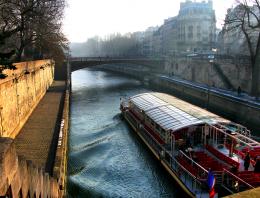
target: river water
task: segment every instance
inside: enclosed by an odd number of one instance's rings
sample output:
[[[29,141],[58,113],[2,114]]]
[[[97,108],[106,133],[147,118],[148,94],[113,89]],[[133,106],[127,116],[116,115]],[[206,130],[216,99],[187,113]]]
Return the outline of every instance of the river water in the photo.
[[[149,198],[156,197],[180,197],[180,190],[176,185],[172,179],[141,141],[121,118],[119,109],[120,97],[130,96],[148,91],[150,91],[144,88],[140,82],[135,80],[118,75],[101,71],[87,69],[83,69],[72,73],[72,91],[71,114],[71,121],[69,142],[70,146],[68,165],[68,191],[69,197],[145,197]]]

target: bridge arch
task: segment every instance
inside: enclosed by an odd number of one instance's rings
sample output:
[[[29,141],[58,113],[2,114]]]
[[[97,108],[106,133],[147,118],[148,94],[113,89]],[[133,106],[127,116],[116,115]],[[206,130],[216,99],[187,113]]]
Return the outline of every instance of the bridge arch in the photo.
[[[117,58],[97,57],[93,58],[89,57],[83,57],[73,58],[73,57],[69,59],[69,60],[71,68],[71,72],[81,69],[85,68],[90,67],[101,65],[116,64],[128,64],[139,65],[151,68],[163,68],[164,66],[164,61],[160,59],[155,59],[135,58]]]

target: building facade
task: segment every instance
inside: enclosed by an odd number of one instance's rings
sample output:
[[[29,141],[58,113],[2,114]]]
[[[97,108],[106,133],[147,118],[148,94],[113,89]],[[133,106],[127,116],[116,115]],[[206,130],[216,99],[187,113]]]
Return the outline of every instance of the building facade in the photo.
[[[190,0],[185,0],[187,1],[180,4],[180,10],[177,19],[177,28],[178,32],[177,41],[177,51],[181,51],[200,52],[211,51],[211,49],[215,47],[216,43],[216,23],[215,12],[213,8],[212,0],[199,2],[194,2]]]
[[[147,37],[145,35],[143,45],[145,55],[173,55],[179,53],[207,52],[216,47],[216,25],[215,12],[213,8],[212,0],[205,1],[199,2],[188,0],[180,4],[180,9],[178,15],[164,20],[164,24],[160,26],[157,30],[155,28],[151,32],[151,28],[146,31]]]

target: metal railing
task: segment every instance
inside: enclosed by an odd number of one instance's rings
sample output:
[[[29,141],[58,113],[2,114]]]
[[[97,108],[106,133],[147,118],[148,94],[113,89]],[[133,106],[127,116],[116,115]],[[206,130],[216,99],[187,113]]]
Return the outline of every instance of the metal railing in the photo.
[[[208,170],[207,170],[199,164],[196,162],[191,158],[187,156],[184,152],[180,150],[179,152],[181,157],[187,161],[187,162],[191,164],[196,171],[197,174],[196,177],[202,179],[206,179],[208,175]]]
[[[158,155],[161,161],[163,161],[171,170],[185,185],[189,190],[195,194],[204,194],[208,192],[206,181],[207,181],[208,171],[203,167],[187,155],[182,151],[176,151],[173,156],[171,150],[167,150],[165,146],[158,143],[158,141],[145,129],[143,125],[138,122],[134,117],[127,113],[126,115],[130,122],[135,126],[139,133],[149,145]],[[223,169],[223,171],[213,171],[217,181],[216,184],[224,188],[231,193],[235,193],[251,189],[255,188],[254,187],[242,179],[226,169]],[[188,169],[188,168],[181,164],[181,163],[177,158],[173,157],[178,155],[183,159],[187,161],[187,163],[192,165],[192,167],[195,171],[196,174],[192,174]]]
[[[233,193],[237,193],[243,191],[251,189],[255,188],[254,187],[231,172],[225,169],[223,169],[222,178],[222,187],[223,187],[228,191],[233,194]]]
[[[191,192],[200,194],[209,192],[206,190],[206,180],[208,171],[202,167],[194,161],[193,162],[197,164],[198,167],[201,171],[199,177],[194,175],[191,173],[183,166],[181,164],[176,158],[172,156],[170,151],[166,151],[165,147],[159,144],[155,138],[143,127],[139,125],[139,132],[141,135],[145,140],[155,151],[160,157],[160,160],[164,162],[172,171],[175,175],[176,174],[179,178]]]
[[[102,61],[119,60],[139,60],[143,61],[141,60],[154,61],[161,61],[164,59],[158,58],[160,59],[156,58],[138,57],[134,57],[118,56],[99,56],[95,57],[69,57],[68,61],[69,60],[71,62],[77,61],[81,62],[90,61]]]
[[[181,164],[176,158],[172,157],[170,163],[165,162],[172,168],[170,169],[174,170],[177,174],[178,176],[185,185],[186,186],[194,193],[197,195],[202,194],[208,193],[207,187],[206,184],[206,179],[201,178],[196,176],[192,174],[183,166]],[[200,197],[199,195],[198,197]]]

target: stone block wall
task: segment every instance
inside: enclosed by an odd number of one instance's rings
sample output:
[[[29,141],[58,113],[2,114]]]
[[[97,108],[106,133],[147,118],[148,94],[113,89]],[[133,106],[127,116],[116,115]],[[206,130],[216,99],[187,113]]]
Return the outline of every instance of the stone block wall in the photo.
[[[64,105],[60,127],[59,137],[57,147],[56,153],[55,162],[53,169],[53,176],[58,179],[59,188],[61,196],[66,194],[67,172],[67,166],[68,146],[68,141],[69,121],[69,117],[70,97],[70,82],[68,82],[67,85],[68,86],[66,92],[64,101]]]
[[[6,69],[7,78],[0,80],[0,197],[8,197],[21,198],[34,197],[38,198],[43,197],[65,197],[66,193],[66,181],[67,159],[67,137],[69,121],[68,117],[69,113],[70,82],[68,80],[64,104],[63,114],[58,144],[55,161],[54,172],[53,177],[46,173],[43,167],[38,167],[31,161],[26,160],[23,156],[18,156],[13,140],[32,112],[46,92],[50,85],[52,84],[54,76],[54,62],[50,60],[41,60],[37,61],[20,63],[16,64],[17,70],[11,71]]]
[[[183,79],[199,83],[205,84],[219,88],[228,89],[228,88],[223,80],[214,67],[213,63],[211,63],[209,59],[203,59],[188,57],[180,57],[176,58],[172,57],[167,59],[165,63],[165,74],[177,76]],[[251,66],[247,63],[239,62],[235,62],[232,60],[217,60],[217,59],[213,62],[218,64],[223,73],[228,79],[234,88],[235,90],[240,86],[243,91],[248,93],[250,92],[252,75],[251,77]]]
[[[15,146],[11,138],[0,138],[0,197],[26,198],[29,197],[54,197],[52,198],[62,197],[63,194],[60,188],[57,180],[51,177],[40,168],[34,166],[31,162],[24,159],[18,156],[16,152]]]
[[[53,81],[54,75],[54,62],[51,60],[38,60],[40,61],[23,62],[15,64],[17,68],[16,70],[5,70],[5,74],[9,76],[4,79],[0,79],[0,137],[7,137],[14,138],[19,132],[19,131],[26,121],[33,110],[37,105],[40,100],[44,95],[46,91]]]
[[[166,77],[158,77],[156,78],[150,79],[150,85],[155,89],[161,92],[166,92],[172,94],[177,97],[191,103],[206,109],[216,114],[247,127],[251,130],[253,135],[259,136],[258,132],[260,129],[260,106],[254,103],[250,103],[249,101],[238,100],[231,97],[225,96],[213,91],[209,90],[205,88],[201,88],[193,86],[170,79]]]

